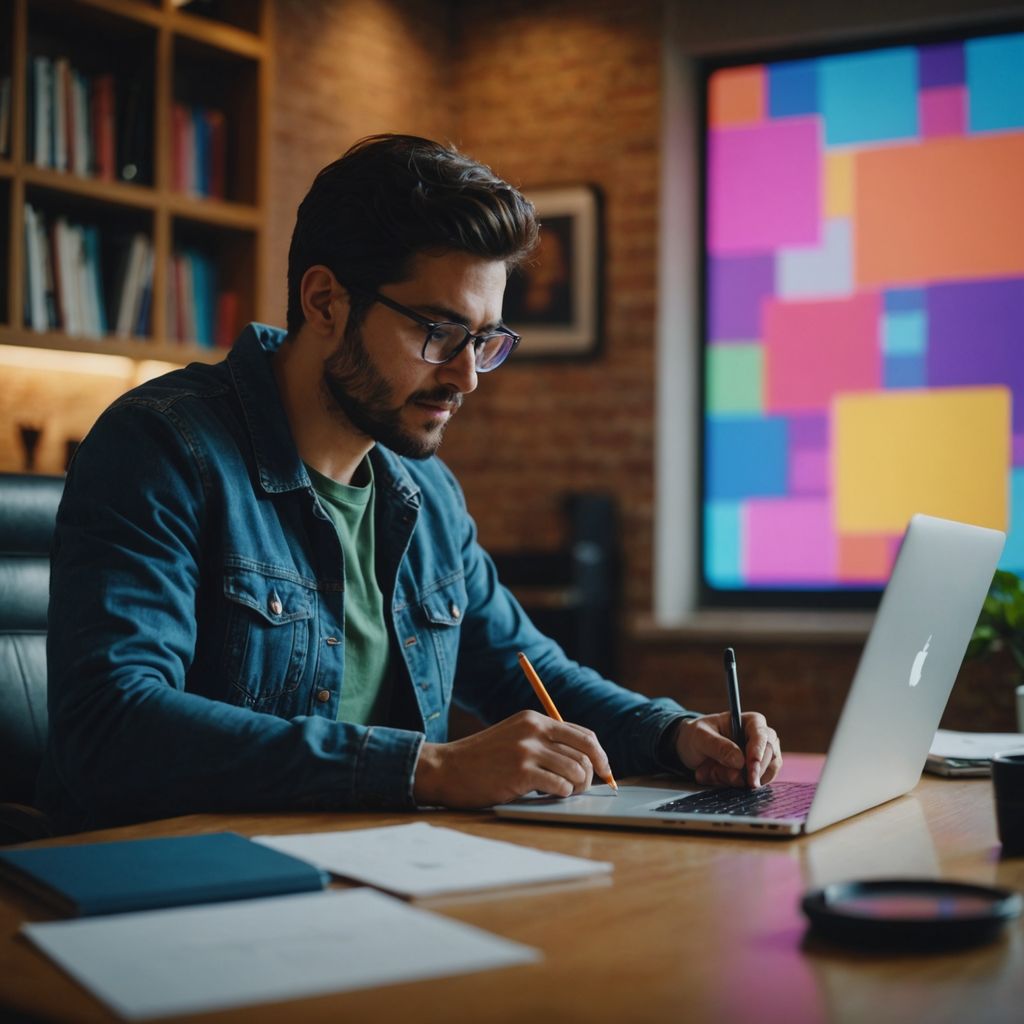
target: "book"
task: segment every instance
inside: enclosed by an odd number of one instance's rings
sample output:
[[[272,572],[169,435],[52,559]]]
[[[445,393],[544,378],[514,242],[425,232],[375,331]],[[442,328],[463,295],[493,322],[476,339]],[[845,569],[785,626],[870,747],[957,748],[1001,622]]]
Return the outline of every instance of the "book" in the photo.
[[[93,336],[101,338],[107,333],[107,317],[102,289],[101,242],[98,228],[94,224],[83,228],[86,265],[86,282],[88,293],[88,303],[91,313],[89,331]]]
[[[149,331],[149,325],[150,309],[152,301],[152,294],[151,277],[147,282],[142,293],[137,317],[133,333],[140,338],[146,337]],[[152,262],[152,251],[150,254],[150,262]]]
[[[73,112],[72,169],[77,175],[85,177],[91,174],[90,158],[91,138],[91,129],[89,121],[89,82],[85,75],[76,71],[72,71],[72,108]]]
[[[133,236],[119,270],[119,282],[117,286],[117,314],[115,324],[115,332],[118,337],[126,338],[131,334],[138,316],[138,306],[145,283],[144,278],[149,242],[146,236],[140,232]]]
[[[231,348],[238,332],[237,325],[238,318],[239,298],[238,293],[233,290],[225,290],[220,293],[217,298],[216,328],[215,341],[217,347]]]
[[[148,334],[149,316],[149,311],[152,299],[152,282],[154,266],[154,250],[148,239],[146,240],[145,257],[139,284],[139,293],[133,311],[133,325],[131,333],[139,337],[144,337]]]
[[[951,777],[987,776],[991,774],[991,756],[1002,750],[1024,749],[1024,735],[1016,733],[978,733],[938,729],[931,745],[925,767],[930,773]]]
[[[227,832],[202,835],[35,848],[0,850],[0,874],[37,895],[64,913],[75,916],[89,916],[316,891],[326,888],[328,875],[307,862],[251,841],[236,833]]]
[[[23,217],[23,244],[25,256],[23,266],[23,319],[27,328],[34,328],[35,309],[33,300],[35,287],[34,280],[35,269],[34,264],[33,243],[34,231],[32,222],[33,212],[31,204],[26,204]]]
[[[54,226],[54,264],[58,267],[59,303],[61,314],[60,328],[69,335],[78,336],[86,334],[87,312],[81,291],[81,261],[79,229],[62,217],[57,217]]]
[[[92,158],[91,163],[97,176],[102,180],[111,181],[115,179],[116,123],[117,110],[114,78],[112,74],[106,73],[98,76],[93,80],[90,105],[91,111],[91,138]]]
[[[43,56],[32,57],[31,66],[32,75],[30,97],[33,124],[32,147],[33,161],[37,167],[46,168],[52,166],[52,123],[53,119],[52,86],[52,62]]]
[[[174,103],[172,111],[172,188],[178,192],[187,192],[188,141],[189,122],[187,109],[181,103]]]
[[[205,114],[208,127],[209,143],[209,187],[208,194],[213,198],[224,199],[226,194],[226,125],[224,112],[217,110],[207,110]]]
[[[53,146],[51,166],[60,171],[69,170],[68,125],[70,80],[71,70],[70,63],[67,58],[59,57],[52,63],[53,85],[53,133],[52,142]]]
[[[180,266],[181,270],[179,303],[182,311],[182,322],[183,328],[181,339],[185,342],[191,344],[198,344],[196,288],[194,274],[195,261],[192,253],[184,251],[181,255]]]
[[[79,224],[70,225],[70,232],[73,239],[72,252],[74,260],[75,282],[80,319],[79,334],[89,336],[95,334],[96,312],[93,307],[89,277],[89,268],[85,229]]]
[[[10,76],[2,76],[0,80],[0,157],[6,157],[10,151],[11,80]]]
[[[46,255],[40,245],[40,218],[32,204],[26,203],[24,218],[26,255],[25,270],[26,321],[35,331],[44,332],[49,328],[45,294],[45,284],[46,276],[45,261]]]
[[[991,773],[991,762],[987,759],[964,759],[942,756],[928,755],[924,770],[932,774],[947,777],[959,778],[964,777],[989,777]]]
[[[201,196],[209,195],[209,126],[205,116],[205,111],[199,107],[192,107],[191,111],[192,125],[192,134],[194,141],[195,192]]]
[[[205,254],[191,247],[186,247],[175,251],[173,256],[175,276],[174,291],[177,333],[173,336],[180,342],[208,347],[214,346],[212,319],[207,330],[206,296],[210,276],[213,272],[210,260]],[[209,316],[214,316],[211,308]]]
[[[59,314],[57,306],[56,285],[53,268],[53,254],[51,250],[45,217],[41,214],[37,214],[36,226],[39,238],[39,250],[41,254],[42,279],[46,320],[45,329],[52,330],[58,330],[60,326]]]
[[[176,342],[183,343],[191,341],[191,337],[188,332],[187,309],[189,300],[186,290],[187,286],[186,275],[186,261],[183,254],[177,250],[171,255],[170,272],[168,276],[168,336]]]
[[[191,280],[192,284],[191,299],[194,311],[194,341],[202,347],[211,348],[215,346],[215,322],[216,268],[211,257],[205,253],[197,250],[189,250],[187,254],[191,270]]]
[[[50,233],[59,321],[63,330],[69,334],[75,334],[75,312],[72,304],[70,264],[68,258],[68,244],[66,238],[67,223],[63,217],[56,217],[50,227]]]

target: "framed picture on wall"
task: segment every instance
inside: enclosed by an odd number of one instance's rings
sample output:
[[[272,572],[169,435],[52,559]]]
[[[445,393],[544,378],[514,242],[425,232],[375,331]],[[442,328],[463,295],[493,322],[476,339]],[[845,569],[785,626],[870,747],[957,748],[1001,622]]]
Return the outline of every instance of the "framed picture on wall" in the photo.
[[[539,242],[535,251],[509,278],[504,301],[504,322],[523,336],[523,340],[515,356],[516,360],[535,358],[588,358],[597,353],[601,339],[601,244],[600,197],[597,189],[587,184],[527,191],[527,196],[535,205],[541,225]]]

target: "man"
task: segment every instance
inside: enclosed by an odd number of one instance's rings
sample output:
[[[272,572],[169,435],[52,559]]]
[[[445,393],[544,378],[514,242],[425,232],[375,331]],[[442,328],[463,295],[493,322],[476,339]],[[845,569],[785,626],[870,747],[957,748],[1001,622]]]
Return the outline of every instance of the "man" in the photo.
[[[77,450],[58,517],[53,553],[48,647],[50,736],[39,799],[62,830],[192,812],[300,808],[488,806],[536,789],[563,796],[581,791],[598,775],[689,769],[700,782],[755,785],[773,778],[781,763],[777,737],[758,714],[745,715],[746,751],[729,741],[728,714],[699,716],[668,700],[648,701],[575,664],[531,625],[478,544],[457,483],[435,453],[448,422],[484,373],[498,368],[519,340],[500,318],[507,273],[536,243],[537,227],[530,203],[486,168],[441,145],[404,135],[367,138],[320,173],[299,209],[288,262],[288,332],[251,324],[222,364],[188,366],[133,390],[107,410]],[[520,649],[529,655],[567,721],[544,717],[516,662]],[[446,719],[453,700],[495,724],[474,735],[449,743]]]

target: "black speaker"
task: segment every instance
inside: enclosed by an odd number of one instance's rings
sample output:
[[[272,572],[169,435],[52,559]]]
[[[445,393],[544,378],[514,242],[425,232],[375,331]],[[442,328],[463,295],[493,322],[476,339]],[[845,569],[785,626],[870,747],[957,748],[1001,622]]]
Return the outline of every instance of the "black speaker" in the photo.
[[[560,644],[569,656],[611,678],[616,676],[621,554],[617,515],[612,497],[602,493],[575,493],[567,496],[564,505],[567,539],[564,548],[553,551],[524,550],[491,552],[501,580],[517,597],[538,628]]]

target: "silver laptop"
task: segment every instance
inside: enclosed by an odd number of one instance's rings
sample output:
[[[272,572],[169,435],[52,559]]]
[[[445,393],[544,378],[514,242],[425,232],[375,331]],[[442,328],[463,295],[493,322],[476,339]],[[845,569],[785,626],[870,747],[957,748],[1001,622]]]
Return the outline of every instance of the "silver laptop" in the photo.
[[[1004,532],[916,514],[909,524],[831,742],[818,783],[775,782],[758,790],[698,788],[679,789],[621,786],[617,797],[604,785],[567,799],[533,795],[493,809],[500,817],[567,823],[790,836],[811,833],[904,794],[916,785],[1006,541]]]

